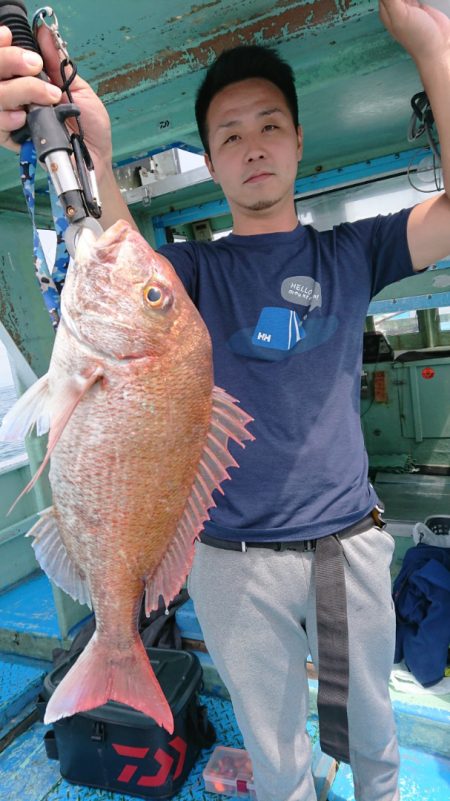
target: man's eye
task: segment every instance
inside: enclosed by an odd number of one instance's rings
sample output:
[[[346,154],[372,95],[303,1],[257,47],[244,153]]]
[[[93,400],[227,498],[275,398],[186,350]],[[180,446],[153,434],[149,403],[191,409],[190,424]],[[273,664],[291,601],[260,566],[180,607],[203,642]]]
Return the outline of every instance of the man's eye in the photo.
[[[224,144],[231,143],[239,140],[239,136],[235,134],[230,136],[225,140]]]
[[[273,124],[268,124],[264,126],[263,130],[266,131],[270,131],[275,130],[279,127]]]

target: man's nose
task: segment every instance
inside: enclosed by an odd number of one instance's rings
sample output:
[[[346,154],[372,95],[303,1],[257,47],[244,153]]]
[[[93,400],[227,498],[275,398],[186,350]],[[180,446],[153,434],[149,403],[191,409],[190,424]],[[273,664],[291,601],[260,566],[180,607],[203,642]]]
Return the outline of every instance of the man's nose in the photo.
[[[265,153],[263,148],[258,138],[259,137],[249,137],[247,141],[247,147],[246,158],[247,162],[251,162],[257,160],[265,158]]]
[[[248,151],[246,157],[247,162],[250,162],[258,160],[266,158],[265,157],[265,155],[261,148],[255,147],[251,147]]]

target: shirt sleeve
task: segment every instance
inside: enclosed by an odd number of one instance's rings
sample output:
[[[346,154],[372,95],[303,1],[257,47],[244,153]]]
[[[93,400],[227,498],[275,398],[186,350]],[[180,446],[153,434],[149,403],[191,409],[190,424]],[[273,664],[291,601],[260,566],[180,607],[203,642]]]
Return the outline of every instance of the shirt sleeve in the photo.
[[[360,280],[367,281],[367,290],[371,298],[388,285],[414,274],[407,238],[407,224],[412,209],[406,209],[393,214],[382,215],[349,223],[344,223],[333,229],[340,263],[345,263],[358,272]]]
[[[412,207],[393,214],[375,217],[372,238],[372,297],[381,291],[385,286],[415,274],[414,271],[407,239],[407,226]]]
[[[191,299],[195,300],[197,292],[197,261],[194,247],[191,242],[182,242],[163,245],[157,251],[170,261]]]

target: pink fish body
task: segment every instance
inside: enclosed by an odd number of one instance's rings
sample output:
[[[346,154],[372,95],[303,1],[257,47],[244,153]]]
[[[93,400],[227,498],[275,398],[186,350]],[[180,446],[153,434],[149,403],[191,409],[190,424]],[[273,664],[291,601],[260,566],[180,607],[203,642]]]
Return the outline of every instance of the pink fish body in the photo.
[[[167,605],[180,589],[193,561],[194,542],[213,503],[211,494],[228,475],[227,468],[236,465],[227,448],[228,440],[253,439],[245,427],[251,419],[224,391],[213,386],[210,338],[205,326],[169,262],[157,253],[126,223],[120,220],[96,241],[89,235],[81,241],[63,293],[62,316],[48,373],[23,396],[3,422],[3,439],[12,432],[22,436],[36,422],[39,433],[49,428],[48,460],[51,454],[50,478],[54,504],[30,531],[37,559],[52,580],[75,598],[92,606],[96,617],[96,633],[48,702],[45,723],[116,700],[146,713],[169,731],[173,731],[172,714],[151,667],[136,626],[144,591],[147,615],[156,608],[161,595]]]

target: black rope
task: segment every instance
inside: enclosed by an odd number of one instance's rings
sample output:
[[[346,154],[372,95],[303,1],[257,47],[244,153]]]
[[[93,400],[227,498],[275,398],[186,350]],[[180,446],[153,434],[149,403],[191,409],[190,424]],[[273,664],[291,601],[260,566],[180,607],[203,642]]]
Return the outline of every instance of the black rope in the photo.
[[[442,188],[439,178],[439,170],[441,162],[439,143],[435,138],[433,134],[433,128],[435,121],[431,106],[426,91],[422,91],[415,94],[411,100],[411,104],[413,111],[410,121],[408,131],[408,141],[413,142],[425,134],[433,159],[433,169],[435,189],[428,190],[415,185],[411,178],[411,164],[408,170],[408,179],[410,184],[418,191],[428,193],[441,190]]]
[[[90,154],[84,140],[84,132],[79,117],[75,117],[76,121],[78,132],[72,132],[70,137],[78,173],[82,183],[85,202],[88,210],[93,216],[98,218],[101,212],[97,203],[91,192],[91,187],[89,177],[89,172],[94,170],[94,165]],[[78,73],[77,67],[72,60],[68,58],[64,58],[60,65],[60,72],[62,80],[62,84],[61,88],[62,92],[67,94],[69,102],[73,104],[73,96],[70,88]],[[70,75],[66,75],[66,68],[71,68]]]

